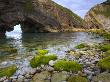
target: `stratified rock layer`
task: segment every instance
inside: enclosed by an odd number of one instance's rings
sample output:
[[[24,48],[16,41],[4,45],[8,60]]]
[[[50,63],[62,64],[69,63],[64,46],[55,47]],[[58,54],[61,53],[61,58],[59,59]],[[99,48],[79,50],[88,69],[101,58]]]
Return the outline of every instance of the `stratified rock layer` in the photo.
[[[86,23],[89,28],[102,28],[108,31],[110,31],[110,0],[107,0],[107,1],[97,5],[95,7],[91,8],[89,12],[86,14],[85,19],[85,21],[88,23]]]
[[[83,28],[83,21],[80,17],[73,13],[68,9],[61,6],[50,0],[0,0],[0,33],[5,33],[7,31],[12,31],[14,29],[13,27],[18,24],[20,24],[23,32],[59,32],[72,31],[73,28]]]

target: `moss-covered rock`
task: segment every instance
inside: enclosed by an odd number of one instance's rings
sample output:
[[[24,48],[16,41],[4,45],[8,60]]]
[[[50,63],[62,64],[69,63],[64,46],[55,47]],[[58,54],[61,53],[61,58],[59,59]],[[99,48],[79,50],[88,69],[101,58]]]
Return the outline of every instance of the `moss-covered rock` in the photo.
[[[49,56],[41,55],[37,55],[31,59],[30,63],[31,67],[36,68],[37,66],[41,66],[43,64],[44,65],[48,64],[50,60],[56,60],[57,58],[57,56],[53,55],[47,55]]]
[[[103,70],[110,70],[110,56],[108,57],[107,57],[103,59],[100,60],[97,64],[98,67]]]
[[[16,72],[17,68],[15,65],[13,65],[8,67],[2,68],[0,68],[0,77],[6,76],[9,77],[11,76]]]
[[[110,34],[106,32],[102,34],[102,37],[106,40],[110,40]]]
[[[110,56],[110,50],[109,50],[105,52],[107,53],[106,54]]]
[[[103,45],[102,45],[99,47],[102,51],[106,51],[110,50],[110,44],[105,44]]]
[[[89,82],[87,78],[79,76],[72,76],[71,78],[70,76],[67,82]]]
[[[67,72],[63,71],[64,72],[57,72],[52,74],[51,82],[62,82],[67,80],[68,76],[69,76]]]
[[[105,58],[110,56],[110,50],[107,51],[103,53],[102,53],[101,57],[104,58]]]
[[[48,53],[48,50],[37,50],[37,54],[40,55],[44,55]]]
[[[33,77],[31,82],[48,82],[44,80],[47,80],[49,77],[50,76],[52,75],[47,71],[44,71],[40,73],[36,73]]]
[[[77,72],[81,70],[82,70],[82,65],[79,64],[73,61],[70,61],[60,60],[56,62],[54,66],[55,70],[62,71],[70,71]]]
[[[87,47],[87,44],[81,43],[82,44],[78,44],[77,46],[74,47],[77,49],[81,49]]]

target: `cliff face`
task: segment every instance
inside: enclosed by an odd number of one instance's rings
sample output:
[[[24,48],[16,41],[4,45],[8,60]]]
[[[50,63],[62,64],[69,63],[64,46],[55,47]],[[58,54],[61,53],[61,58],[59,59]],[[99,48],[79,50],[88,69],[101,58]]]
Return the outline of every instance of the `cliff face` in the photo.
[[[90,28],[102,28],[108,31],[110,31],[110,0],[107,0],[107,1],[97,5],[90,10],[86,15],[85,18],[86,23],[87,21],[87,26]]]
[[[61,6],[50,0],[0,0],[0,33],[5,33],[7,31],[12,31],[14,29],[13,27],[18,24],[20,24],[23,32],[59,32],[72,31],[73,28],[83,28],[83,21],[80,17],[73,13],[68,9]]]

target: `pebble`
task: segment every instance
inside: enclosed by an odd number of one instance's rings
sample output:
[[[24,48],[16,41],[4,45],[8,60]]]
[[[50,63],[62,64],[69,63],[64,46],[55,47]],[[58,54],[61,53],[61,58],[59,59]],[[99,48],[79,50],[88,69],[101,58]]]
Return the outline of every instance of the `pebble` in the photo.
[[[17,66],[18,64],[18,69],[16,73],[14,74],[15,75],[9,78],[12,79],[12,82],[24,82],[22,81],[26,82],[30,82],[30,81],[34,75],[35,73],[39,73],[45,70],[50,72],[57,73],[59,72],[57,71],[55,71],[53,67],[55,63],[57,60],[55,61],[51,60],[49,61],[49,65],[42,65],[39,67],[35,68],[31,68],[27,59],[23,60],[20,60],[20,62],[16,62]],[[92,79],[93,75],[98,74],[96,73],[100,73],[100,70],[96,68],[96,64],[99,60],[100,57],[97,55],[96,56],[91,54],[95,54],[94,53],[87,51],[89,52],[83,51],[77,51],[79,52],[84,55],[81,55],[81,57],[77,58],[73,56],[66,56],[68,57],[62,56],[58,56],[62,58],[60,59],[67,58],[67,60],[74,60],[79,63],[82,64],[83,64],[83,70],[82,74],[84,72],[84,76],[85,75],[89,78],[87,79]],[[6,77],[2,77],[4,78],[0,78],[0,82],[9,82]],[[2,62],[3,65],[7,65],[8,62]],[[73,74],[72,72],[68,72],[67,76],[68,75],[72,75]],[[63,81],[61,82],[65,82],[67,81]],[[81,74],[82,73],[78,72],[79,73]],[[61,72],[64,73],[66,72]],[[50,77],[49,79],[51,79]]]
[[[19,74],[17,81],[19,82],[23,82],[24,78],[24,76],[20,75]]]
[[[50,66],[54,66],[55,62],[56,61],[50,60],[49,63]]]

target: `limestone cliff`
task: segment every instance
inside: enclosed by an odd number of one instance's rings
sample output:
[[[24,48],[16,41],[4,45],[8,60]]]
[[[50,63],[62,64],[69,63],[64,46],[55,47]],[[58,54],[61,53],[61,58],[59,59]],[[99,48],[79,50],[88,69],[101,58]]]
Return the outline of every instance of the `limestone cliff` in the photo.
[[[87,13],[85,17],[85,21],[87,22],[87,26],[90,28],[102,28],[108,31],[110,31],[110,0],[107,0],[107,1],[97,5],[95,7],[91,8],[89,12]]]
[[[61,6],[57,4],[51,0],[0,0],[0,33],[5,33],[7,31],[11,31],[15,28],[13,28],[16,24],[20,24],[23,32],[59,32],[72,31],[73,28],[82,28],[84,27],[83,22],[83,20],[78,16],[68,9]]]

